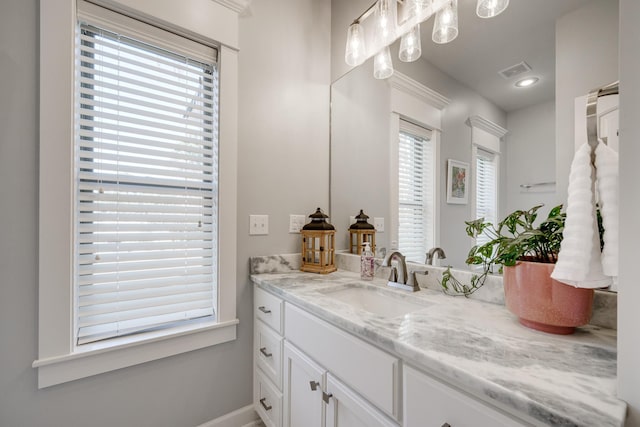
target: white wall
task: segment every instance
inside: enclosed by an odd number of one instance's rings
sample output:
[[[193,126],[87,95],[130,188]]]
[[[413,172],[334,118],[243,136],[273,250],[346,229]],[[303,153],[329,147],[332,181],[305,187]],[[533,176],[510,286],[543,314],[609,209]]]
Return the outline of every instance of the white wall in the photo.
[[[504,211],[501,216],[519,209],[527,209],[541,203],[546,205],[539,212],[545,216],[552,207],[559,203],[555,190],[555,185],[535,187],[527,191],[523,190],[519,185],[523,184],[552,182],[556,180],[555,153],[555,101],[550,101],[509,112],[507,116],[507,128],[509,132],[506,137],[504,162],[506,171],[506,179],[504,185]]]
[[[0,19],[0,242],[0,426],[58,427],[79,426],[168,426],[195,426],[250,404],[252,397],[252,289],[248,277],[248,256],[297,251],[297,236],[287,234],[288,213],[307,213],[328,203],[328,168],[329,2],[325,0],[281,0],[255,3],[240,24],[240,112],[238,202],[239,214],[237,312],[240,322],[237,341],[44,389],[37,390],[37,374],[30,364],[37,358],[38,154],[38,0],[3,0]],[[271,235],[264,237],[248,238],[248,213],[266,213],[271,215]],[[304,185],[301,178],[308,169],[307,164],[315,165],[313,193]]]
[[[640,97],[640,56],[637,51],[640,44],[640,3],[636,0],[620,0],[620,177],[620,257],[618,315],[618,374],[619,396],[629,404],[627,427],[640,426],[640,369],[638,365],[640,358],[640,335],[637,330],[640,323],[640,288],[638,278],[638,242],[640,242],[640,197],[637,187],[638,182],[637,173],[640,162]]]
[[[585,95],[593,89],[618,80],[618,0],[593,0],[584,6],[560,18],[556,23],[556,176],[558,196],[559,200],[566,200],[566,195],[570,166],[574,152],[574,101],[576,97]]]

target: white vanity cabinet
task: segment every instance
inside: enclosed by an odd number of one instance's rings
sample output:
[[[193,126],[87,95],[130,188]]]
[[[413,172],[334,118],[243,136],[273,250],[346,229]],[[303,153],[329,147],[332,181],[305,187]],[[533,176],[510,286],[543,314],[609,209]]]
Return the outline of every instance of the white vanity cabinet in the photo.
[[[302,426],[309,427],[324,427],[323,394],[326,389],[326,371],[314,362],[307,356],[287,341],[284,346],[284,401],[283,408],[284,412],[283,427],[290,427]]]
[[[253,347],[254,361],[254,408],[264,422],[267,427],[280,427],[282,423],[282,377],[283,331],[283,301],[279,298],[256,287],[254,291],[254,343]]]
[[[306,311],[256,287],[255,291],[254,380],[254,408],[268,427],[441,427],[520,427],[536,425],[536,421],[528,418],[526,422],[407,365],[397,358],[355,336],[332,325]]]
[[[403,392],[404,398],[403,427],[445,426],[450,427],[519,427],[530,426],[503,413],[425,374],[405,365],[403,371]]]

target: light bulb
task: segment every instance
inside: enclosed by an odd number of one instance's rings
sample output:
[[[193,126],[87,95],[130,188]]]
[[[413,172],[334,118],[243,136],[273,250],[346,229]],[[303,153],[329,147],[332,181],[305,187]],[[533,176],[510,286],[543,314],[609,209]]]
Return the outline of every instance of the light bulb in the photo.
[[[420,25],[419,24],[411,28],[411,30],[402,36],[400,46],[399,55],[399,59],[404,62],[412,62],[418,59],[421,55]]]
[[[374,58],[374,77],[377,79],[385,79],[391,76],[394,72],[389,47],[385,46]]]
[[[450,3],[437,12],[432,33],[432,40],[436,43],[441,44],[450,42],[456,38],[458,34],[457,0],[452,0]]]
[[[364,62],[366,55],[364,32],[362,27],[358,22],[354,22],[348,29],[345,56],[345,62],[351,66],[357,66]]]
[[[396,0],[379,0],[376,7],[375,32],[375,43],[376,47],[389,44],[395,40],[396,36],[396,22],[395,9],[393,6]]]
[[[507,8],[509,4],[509,0],[478,0],[476,10],[477,15],[481,18],[489,18],[494,17],[500,14]]]

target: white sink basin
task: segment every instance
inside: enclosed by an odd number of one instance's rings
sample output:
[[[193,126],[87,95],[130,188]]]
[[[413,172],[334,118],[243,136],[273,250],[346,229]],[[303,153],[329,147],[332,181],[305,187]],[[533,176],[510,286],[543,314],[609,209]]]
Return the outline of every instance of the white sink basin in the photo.
[[[401,298],[389,292],[384,292],[374,289],[359,287],[347,287],[334,290],[333,289],[323,291],[327,296],[348,304],[358,309],[383,316],[388,317],[397,317],[425,308],[420,304],[411,302]]]

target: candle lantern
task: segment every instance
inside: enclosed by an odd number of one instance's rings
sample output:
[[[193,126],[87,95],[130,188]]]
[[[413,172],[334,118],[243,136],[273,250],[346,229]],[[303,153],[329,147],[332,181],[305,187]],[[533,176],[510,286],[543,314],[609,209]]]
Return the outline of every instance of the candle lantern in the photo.
[[[337,270],[335,263],[335,227],[325,220],[329,217],[320,210],[318,207],[317,211],[309,216],[311,222],[305,225],[301,230],[302,240],[302,271],[326,274]]]
[[[356,222],[349,227],[350,253],[361,255],[365,242],[369,243],[371,249],[375,254],[375,235],[376,231],[374,225],[368,223],[369,216],[365,215],[362,209],[356,217]]]

